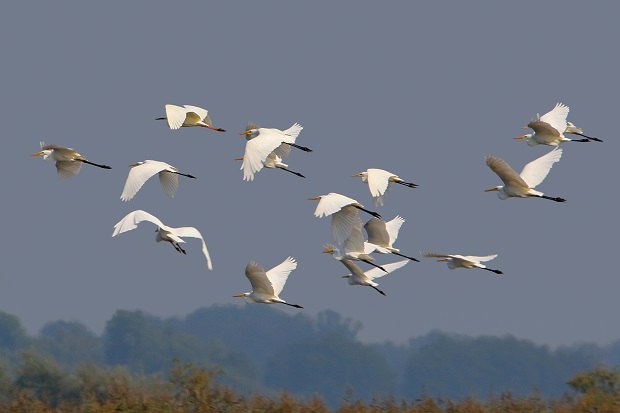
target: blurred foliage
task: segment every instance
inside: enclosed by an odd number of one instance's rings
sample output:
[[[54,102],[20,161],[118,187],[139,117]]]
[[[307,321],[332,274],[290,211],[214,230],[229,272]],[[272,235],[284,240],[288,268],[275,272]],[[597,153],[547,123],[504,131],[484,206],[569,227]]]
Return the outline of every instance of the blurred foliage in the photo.
[[[108,322],[100,338],[79,322],[56,321],[46,324],[36,336],[30,337],[15,316],[0,312],[0,412],[207,412],[216,411],[247,412],[329,411],[354,412],[548,412],[569,413],[576,412],[619,413],[619,370],[606,367],[619,358],[620,341],[604,347],[585,343],[553,349],[509,336],[499,337],[469,337],[434,331],[403,344],[367,344],[357,339],[362,323],[325,310],[313,318],[300,313],[292,316],[267,306],[240,306],[214,306],[197,310],[184,318],[161,319],[139,311],[118,310]]]

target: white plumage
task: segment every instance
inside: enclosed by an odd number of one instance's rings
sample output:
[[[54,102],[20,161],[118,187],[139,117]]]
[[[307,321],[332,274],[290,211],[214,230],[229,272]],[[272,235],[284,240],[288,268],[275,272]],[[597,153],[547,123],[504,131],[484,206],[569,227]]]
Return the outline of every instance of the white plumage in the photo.
[[[362,181],[363,182],[367,183],[372,197],[373,197],[373,203],[375,207],[384,205],[386,195],[390,188],[392,183],[400,184],[412,188],[418,187],[418,185],[404,181],[396,175],[383,169],[370,168],[365,171],[352,176],[357,177],[361,177]]]
[[[120,199],[124,201],[128,201],[132,199],[141,188],[147,180],[156,174],[158,174],[162,189],[167,196],[174,197],[178,188],[178,175],[182,175],[191,178],[195,178],[194,176],[178,172],[178,169],[162,161],[150,160],[146,160],[141,162],[130,164],[131,168],[124,186]]]
[[[142,210],[137,210],[131,212],[121,219],[118,223],[114,225],[113,238],[117,235],[137,228],[138,224],[143,221],[148,221],[154,224],[158,227],[156,237],[156,242],[164,241],[171,243],[176,250],[186,255],[186,251],[182,249],[179,244],[185,242],[182,237],[200,238],[202,245],[202,250],[207,262],[208,269],[212,271],[212,262],[204,240],[200,232],[195,227],[183,227],[177,228],[166,226],[156,217]]]
[[[443,254],[427,252],[423,252],[421,253],[424,257],[439,258],[438,262],[447,262],[448,269],[465,268],[477,268],[482,269],[499,274],[504,274],[501,271],[488,268],[480,262],[487,262],[497,257],[497,254],[485,256],[466,256],[454,254]]]
[[[279,303],[291,306],[297,308],[304,308],[298,305],[288,303],[279,297],[279,295],[283,288],[291,272],[297,267],[297,263],[294,258],[288,257],[279,265],[266,272],[263,268],[252,260],[246,267],[245,274],[252,286],[252,291],[232,296],[235,297],[244,297],[247,303],[259,303],[270,304]]]
[[[196,106],[186,105],[182,107],[170,104],[166,104],[165,107],[166,113],[166,117],[161,118],[157,118],[157,120],[167,120],[170,129],[176,130],[182,127],[202,127],[218,131],[225,132],[224,129],[213,127],[211,119],[208,114],[208,110]]]

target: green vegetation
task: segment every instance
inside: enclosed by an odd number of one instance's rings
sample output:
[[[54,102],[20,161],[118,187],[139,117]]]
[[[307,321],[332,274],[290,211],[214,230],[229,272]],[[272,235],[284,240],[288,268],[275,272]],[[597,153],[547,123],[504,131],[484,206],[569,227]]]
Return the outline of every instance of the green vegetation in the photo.
[[[331,311],[322,312],[315,319],[299,313],[293,317],[265,306],[215,306],[198,310],[184,318],[159,319],[139,311],[117,311],[107,324],[102,336],[98,337],[81,323],[61,321],[49,323],[34,338],[27,334],[16,317],[0,312],[0,411],[49,412],[115,412],[307,411],[372,412],[376,411],[411,412],[620,412],[620,372],[607,366],[619,358],[620,345],[615,343],[607,347],[585,344],[552,349],[512,337],[465,337],[435,331],[411,340],[405,345],[363,343],[356,338],[362,324]]]

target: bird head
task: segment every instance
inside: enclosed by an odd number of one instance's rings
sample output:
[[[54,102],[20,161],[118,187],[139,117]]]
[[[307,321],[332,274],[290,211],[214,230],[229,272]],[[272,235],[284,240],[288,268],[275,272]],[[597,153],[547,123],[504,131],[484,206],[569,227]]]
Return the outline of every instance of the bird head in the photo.
[[[319,200],[323,197],[321,196],[315,196],[317,197],[308,198],[308,200]]]
[[[246,140],[250,140],[256,137],[259,133],[258,129],[254,128],[250,128],[252,129],[248,129],[242,132],[240,132],[240,135],[244,135],[246,136]]]
[[[53,150],[47,149],[48,150],[44,150],[31,154],[31,156],[43,156],[43,160],[47,160],[50,155],[52,154]]]
[[[352,177],[361,177],[363,182],[366,182],[368,173],[365,171],[363,172],[352,175]]]
[[[519,136],[513,139],[518,140],[526,140],[527,144],[530,146],[534,146],[538,144],[539,143],[532,139],[533,134],[527,134]]]

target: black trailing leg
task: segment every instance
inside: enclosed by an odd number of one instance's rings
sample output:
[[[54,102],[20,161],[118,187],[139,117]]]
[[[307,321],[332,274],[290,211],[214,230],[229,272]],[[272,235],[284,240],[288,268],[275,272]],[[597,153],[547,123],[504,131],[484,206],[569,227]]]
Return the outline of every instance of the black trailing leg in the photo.
[[[363,211],[375,217],[376,218],[381,219],[381,215],[375,212],[371,211],[368,210],[360,206],[355,205],[351,205],[358,209]]]
[[[189,174],[186,174],[178,172],[172,172],[170,173],[176,173],[174,174],[185,176],[189,178],[196,179],[198,179],[194,176]],[[168,172],[170,172],[169,170]]]
[[[596,141],[598,142],[602,142],[604,141],[598,138],[588,136],[581,133],[574,133],[577,135],[581,136],[590,140]]]
[[[371,287],[384,296],[386,296],[386,294],[381,290],[374,286],[371,286]]]
[[[550,197],[543,195],[539,196],[544,199],[553,200],[551,201],[560,202],[565,202],[567,201],[563,198],[557,197]]]
[[[284,168],[277,168],[283,170],[298,176],[304,178],[306,177],[300,173]]]
[[[300,146],[294,143],[286,142],[282,142],[284,143],[301,150],[307,152],[313,152],[313,150],[307,147]]]
[[[492,272],[496,274],[501,274],[499,275],[503,274],[503,272],[499,270],[496,270],[488,268],[482,268],[482,269]]]
[[[303,309],[303,307],[299,305],[287,303],[285,302],[281,303],[292,307]]]
[[[409,187],[410,188],[415,188],[419,186],[416,184],[403,181],[395,181],[395,183],[405,186]]]
[[[186,251],[179,246],[178,243],[173,243],[175,242],[171,243],[175,249],[179,252],[184,254],[185,255],[186,255]]]
[[[392,254],[405,258],[406,258],[413,261],[420,262],[418,259],[401,254],[397,252],[392,252]]]
[[[81,160],[81,162],[91,165],[101,168],[106,169],[111,169],[111,167],[106,165],[97,164],[89,161],[87,160]]]

